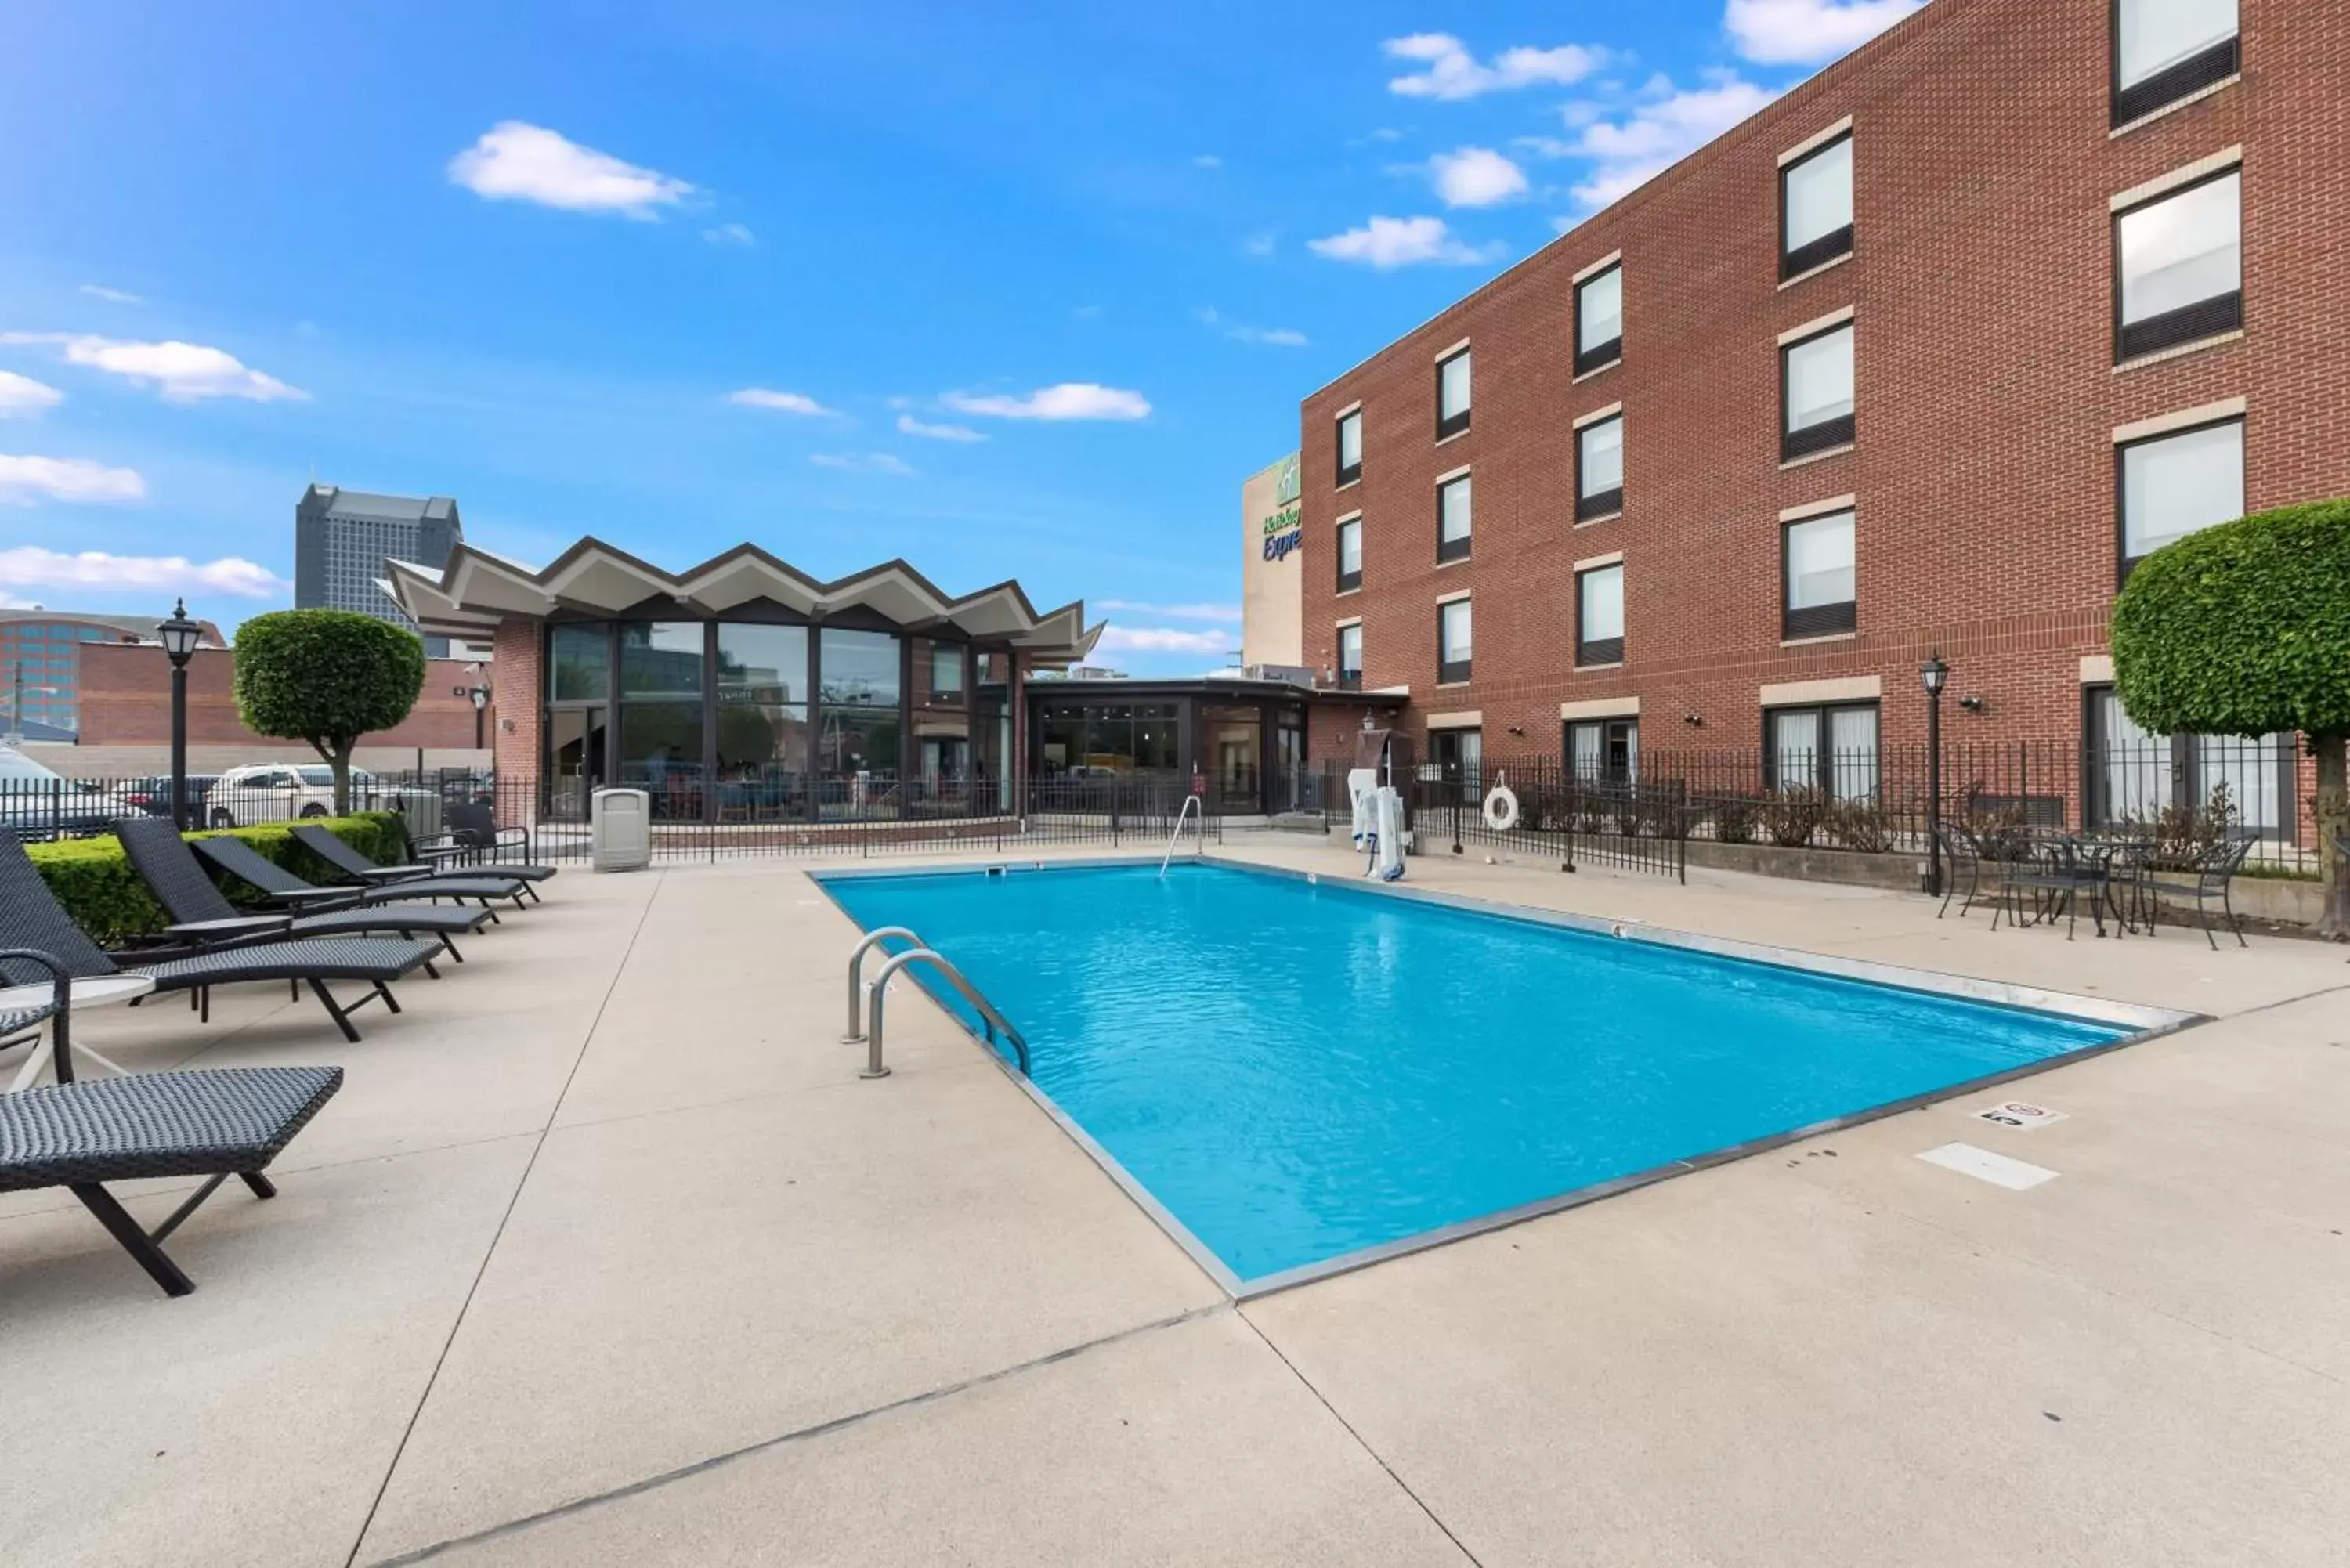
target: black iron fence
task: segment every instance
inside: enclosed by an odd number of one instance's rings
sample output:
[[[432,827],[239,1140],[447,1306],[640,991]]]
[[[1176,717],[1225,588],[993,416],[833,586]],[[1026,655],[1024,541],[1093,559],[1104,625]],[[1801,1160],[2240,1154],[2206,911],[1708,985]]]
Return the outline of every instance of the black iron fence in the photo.
[[[2095,746],[2038,741],[1945,743],[1939,764],[1924,743],[1822,751],[1731,749],[1641,750],[1616,770],[1573,770],[1556,756],[1484,757],[1478,768],[1458,774],[1425,763],[1405,785],[1421,854],[1434,847],[1511,846],[1560,859],[1680,874],[1684,840],[1922,857],[1930,844],[1930,803],[1939,794],[1942,820],[1988,832],[2135,827],[2186,853],[2234,829],[2256,834],[2253,864],[2280,871],[2313,872],[2318,867],[2305,761],[2292,738],[2185,737]],[[1278,787],[1298,808],[1340,825],[1352,815],[1345,763],[1308,768]],[[1517,820],[1506,828],[1487,823],[1485,798],[1502,782],[1518,800]]]

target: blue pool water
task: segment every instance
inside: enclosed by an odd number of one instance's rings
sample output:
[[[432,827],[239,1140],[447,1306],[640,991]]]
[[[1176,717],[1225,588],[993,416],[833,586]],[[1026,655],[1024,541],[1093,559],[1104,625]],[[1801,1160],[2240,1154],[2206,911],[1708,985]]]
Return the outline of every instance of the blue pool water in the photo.
[[[826,889],[860,926],[908,925],[951,961],[1020,1028],[1033,1048],[1033,1081],[1244,1282],[2107,1042],[2126,1029],[1635,941],[1229,867],[1177,864],[1162,882],[1157,866],[826,877]]]

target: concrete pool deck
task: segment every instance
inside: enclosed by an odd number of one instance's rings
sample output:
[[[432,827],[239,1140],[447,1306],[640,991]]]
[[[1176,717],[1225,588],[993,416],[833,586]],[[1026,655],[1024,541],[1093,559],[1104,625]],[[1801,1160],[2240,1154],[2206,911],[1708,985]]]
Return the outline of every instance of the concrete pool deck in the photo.
[[[837,1044],[849,924],[789,860],[560,879],[395,1017],[369,1009],[351,1047],[269,987],[222,995],[210,1030],[172,1005],[93,1015],[88,1042],[134,1068],[315,1061],[343,1064],[349,1084],[281,1162],[276,1202],[224,1191],[172,1241],[198,1293],[166,1301],[63,1192],[0,1197],[0,1563],[2333,1563],[2350,1523],[2350,966],[2342,949],[2272,939],[2212,954],[2195,933],[2103,940],[1943,919],[1919,898],[1693,871],[1690,884],[1432,856],[1411,862],[1417,887],[2213,1014],[2216,1022],[2037,1076],[2014,1091],[2069,1118],[2026,1133],[1972,1119],[1978,1098],[1927,1107],[1235,1307],[945,1015],[910,990],[890,1012],[892,1078],[859,1083],[860,1050]],[[2059,1173],[2015,1192],[1914,1158],[1955,1140]],[[1347,876],[1359,864],[1340,847],[1270,834],[1232,838],[1224,855]],[[149,1184],[130,1203],[150,1222],[171,1208],[172,1184]]]

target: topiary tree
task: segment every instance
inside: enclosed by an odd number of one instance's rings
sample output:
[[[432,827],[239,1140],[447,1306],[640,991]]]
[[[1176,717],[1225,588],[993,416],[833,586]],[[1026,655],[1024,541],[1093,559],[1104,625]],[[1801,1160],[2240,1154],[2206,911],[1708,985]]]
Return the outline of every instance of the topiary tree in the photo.
[[[349,812],[349,757],[362,735],[393,728],[410,713],[421,691],[427,669],[421,641],[413,632],[360,613],[333,609],[298,609],[264,614],[242,623],[234,640],[234,695],[246,726],[264,735],[307,741],[333,770],[337,815]]]
[[[2335,846],[2350,841],[2350,787],[2345,745],[2350,742],[2350,498],[2272,510],[2201,530],[2161,548],[2137,565],[2116,603],[2110,633],[2117,690],[2124,709],[2137,723],[2154,733],[2185,732],[2251,736],[2298,731],[2316,757],[2319,844],[2327,893],[2321,936],[2350,940],[2350,891]]]

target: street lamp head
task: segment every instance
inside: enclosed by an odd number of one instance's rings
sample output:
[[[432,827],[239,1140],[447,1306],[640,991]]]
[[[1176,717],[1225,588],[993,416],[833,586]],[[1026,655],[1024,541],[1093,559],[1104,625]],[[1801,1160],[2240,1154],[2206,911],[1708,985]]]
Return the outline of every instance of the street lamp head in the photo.
[[[471,689],[469,694],[473,707],[477,712],[484,710],[491,694],[487,686],[476,685]]]
[[[1922,687],[1929,696],[1939,696],[1944,688],[1950,668],[1937,655],[1932,655],[1921,665],[1919,672]]]
[[[187,618],[183,599],[176,602],[172,616],[157,627],[158,635],[173,666],[184,666],[190,659],[201,636],[202,627]]]

